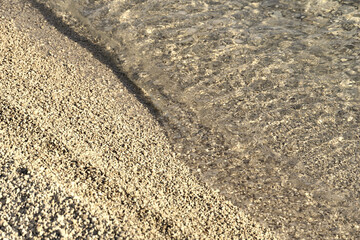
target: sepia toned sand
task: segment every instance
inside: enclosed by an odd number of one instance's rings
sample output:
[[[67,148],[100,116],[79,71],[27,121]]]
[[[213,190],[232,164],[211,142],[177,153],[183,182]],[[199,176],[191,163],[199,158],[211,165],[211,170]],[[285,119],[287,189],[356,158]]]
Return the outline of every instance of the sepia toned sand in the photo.
[[[274,235],[251,220],[239,209],[197,180],[173,152],[163,131],[150,112],[115,73],[85,48],[62,34],[50,24],[44,18],[29,2],[18,0],[14,1],[4,0],[0,6],[0,219],[0,239],[202,239],[274,239]]]
[[[196,0],[151,0],[143,1],[121,0],[32,0],[45,17],[54,14],[59,21],[106,51],[130,79],[140,87],[158,111],[161,123],[172,146],[193,173],[258,222],[264,224],[269,229],[286,235],[288,239],[358,239],[360,235],[360,167],[359,163],[360,111],[360,16],[358,0],[262,0]]]

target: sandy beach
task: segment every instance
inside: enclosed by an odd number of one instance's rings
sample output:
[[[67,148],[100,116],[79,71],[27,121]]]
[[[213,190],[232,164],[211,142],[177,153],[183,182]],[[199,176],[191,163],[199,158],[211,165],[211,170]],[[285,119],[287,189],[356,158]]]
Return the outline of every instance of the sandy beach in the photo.
[[[0,5],[0,212],[0,239],[274,239],[274,235],[250,219],[239,209],[197,180],[173,151],[161,127],[150,112],[124,84],[112,70],[81,45],[61,33],[45,19],[43,15],[27,1],[17,0],[13,1],[5,0]]]
[[[96,57],[99,50],[111,56],[115,67],[121,70],[129,79],[126,84],[134,82],[139,90],[135,95],[139,101],[158,109],[154,115],[159,121],[173,149],[194,175],[269,230],[282,233],[289,239],[360,239],[360,167],[359,163],[360,109],[360,16],[358,0],[265,0],[261,1],[249,0],[147,0],[143,1],[121,0],[33,0],[46,19],[64,34],[87,49],[85,42],[90,41],[99,47],[91,51]],[[71,32],[60,24],[70,26]],[[83,38],[73,37],[75,32]]]

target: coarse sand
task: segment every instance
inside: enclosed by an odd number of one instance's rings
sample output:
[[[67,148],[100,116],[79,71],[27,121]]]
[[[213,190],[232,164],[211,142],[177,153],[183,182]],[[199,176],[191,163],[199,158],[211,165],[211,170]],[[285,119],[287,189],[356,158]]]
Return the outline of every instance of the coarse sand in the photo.
[[[0,199],[0,239],[216,239],[274,239],[274,235],[248,218],[242,211],[197,180],[173,152],[163,131],[149,111],[124,85],[114,72],[96,58],[88,50],[59,32],[28,1],[14,0],[2,0],[0,6]]]

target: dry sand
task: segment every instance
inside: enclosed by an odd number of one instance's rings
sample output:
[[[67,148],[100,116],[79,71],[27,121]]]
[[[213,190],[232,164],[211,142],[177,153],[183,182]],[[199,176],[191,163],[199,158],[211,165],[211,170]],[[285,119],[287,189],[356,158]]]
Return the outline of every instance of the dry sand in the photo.
[[[124,85],[114,72],[92,55],[88,50],[59,32],[27,1],[15,1],[5,0],[0,3],[0,221],[0,239],[111,239],[115,238],[142,239],[271,239],[275,236],[252,221],[239,209],[197,180],[173,152],[163,131],[149,111]]]

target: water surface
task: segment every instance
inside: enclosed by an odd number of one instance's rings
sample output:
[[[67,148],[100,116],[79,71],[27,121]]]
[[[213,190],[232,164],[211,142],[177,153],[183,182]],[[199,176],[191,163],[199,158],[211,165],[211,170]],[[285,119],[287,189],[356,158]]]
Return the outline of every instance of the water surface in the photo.
[[[118,60],[119,66],[150,98],[160,112],[170,139],[176,149],[197,175],[259,221],[292,239],[356,239],[360,234],[360,166],[359,162],[360,138],[360,13],[358,1],[312,0],[268,0],[264,1],[246,0],[136,0],[39,0],[50,6],[79,32],[105,48]]]

